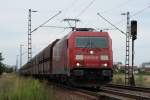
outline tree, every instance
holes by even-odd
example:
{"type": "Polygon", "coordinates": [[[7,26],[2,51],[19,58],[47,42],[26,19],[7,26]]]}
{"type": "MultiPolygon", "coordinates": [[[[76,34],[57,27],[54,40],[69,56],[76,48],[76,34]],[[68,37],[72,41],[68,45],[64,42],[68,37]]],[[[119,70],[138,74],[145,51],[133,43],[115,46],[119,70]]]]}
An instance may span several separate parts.
{"type": "Polygon", "coordinates": [[[0,64],[2,62],[3,58],[2,57],[2,53],[0,51],[0,64]]]}
{"type": "Polygon", "coordinates": [[[0,75],[4,72],[9,73],[13,72],[13,68],[8,66],[8,65],[3,64],[2,61],[5,59],[2,57],[2,53],[0,51],[0,75]]]}
{"type": "Polygon", "coordinates": [[[1,62],[5,59],[2,58],[2,53],[0,51],[0,76],[2,74],[5,69],[5,67],[3,63],[1,62]]]}

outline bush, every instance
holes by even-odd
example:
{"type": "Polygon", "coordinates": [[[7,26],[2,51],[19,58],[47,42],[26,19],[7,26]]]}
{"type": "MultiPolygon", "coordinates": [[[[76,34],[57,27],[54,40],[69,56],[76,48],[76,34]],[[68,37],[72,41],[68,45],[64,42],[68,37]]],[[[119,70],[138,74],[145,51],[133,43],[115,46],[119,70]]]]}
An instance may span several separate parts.
{"type": "Polygon", "coordinates": [[[0,76],[5,70],[5,69],[4,65],[0,63],[0,76]]]}

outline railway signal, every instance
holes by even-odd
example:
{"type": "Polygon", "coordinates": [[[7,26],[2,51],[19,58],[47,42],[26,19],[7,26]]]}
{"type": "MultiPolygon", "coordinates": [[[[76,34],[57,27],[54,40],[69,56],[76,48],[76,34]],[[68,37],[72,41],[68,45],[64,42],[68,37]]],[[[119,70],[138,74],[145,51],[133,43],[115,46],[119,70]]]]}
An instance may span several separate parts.
{"type": "Polygon", "coordinates": [[[132,20],[131,23],[131,32],[132,40],[136,40],[137,38],[137,21],[136,20],[132,20]]]}
{"type": "Polygon", "coordinates": [[[132,20],[131,23],[131,29],[132,43],[132,76],[130,78],[130,85],[135,86],[134,73],[133,75],[134,69],[134,42],[137,38],[137,21],[136,20],[132,20]]]}

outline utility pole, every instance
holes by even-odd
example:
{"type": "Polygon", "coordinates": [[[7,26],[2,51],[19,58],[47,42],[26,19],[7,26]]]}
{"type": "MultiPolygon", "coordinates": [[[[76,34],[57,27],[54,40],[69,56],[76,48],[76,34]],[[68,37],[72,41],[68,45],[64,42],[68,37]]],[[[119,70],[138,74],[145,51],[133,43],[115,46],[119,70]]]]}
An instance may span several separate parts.
{"type": "Polygon", "coordinates": [[[31,33],[35,31],[41,27],[42,27],[51,20],[57,16],[62,12],[60,11],[56,14],[47,20],[39,26],[33,30],[31,30],[31,13],[34,12],[39,12],[37,11],[36,11],[29,9],[28,23],[28,63],[32,57],[32,39],[31,35],[33,35],[31,33]]]}
{"type": "Polygon", "coordinates": [[[18,56],[20,55],[16,55],[16,64],[15,71],[17,71],[18,65],[18,56]]]}
{"type": "Polygon", "coordinates": [[[21,43],[20,46],[20,69],[22,65],[22,49],[23,45],[21,43]]]}
{"type": "Polygon", "coordinates": [[[130,82],[129,82],[131,75],[130,77],[131,72],[130,67],[130,14],[128,11],[127,13],[123,13],[120,15],[126,15],[127,17],[127,22],[126,35],[126,52],[125,65],[125,85],[129,85],[130,82]]]}
{"type": "Polygon", "coordinates": [[[28,22],[28,62],[32,57],[32,47],[31,34],[31,9],[29,9],[29,13],[28,22]]]}
{"type": "Polygon", "coordinates": [[[137,23],[138,22],[134,21],[133,20],[130,25],[130,14],[128,11],[127,13],[123,13],[122,15],[126,15],[127,17],[127,23],[126,38],[126,52],[125,67],[125,85],[135,86],[134,73],[133,75],[134,71],[134,67],[133,69],[134,65],[134,41],[136,38],[136,33],[137,25],[136,27],[137,23]],[[132,64],[130,67],[130,58],[129,60],[130,56],[130,38],[132,35],[132,64]],[[132,23],[133,22],[133,25],[132,23]]]}
{"type": "Polygon", "coordinates": [[[36,11],[32,11],[30,8],[29,10],[28,23],[28,60],[29,62],[32,57],[32,37],[31,34],[32,36],[31,32],[32,34],[31,29],[31,13],[34,12],[38,12],[36,11]]]}

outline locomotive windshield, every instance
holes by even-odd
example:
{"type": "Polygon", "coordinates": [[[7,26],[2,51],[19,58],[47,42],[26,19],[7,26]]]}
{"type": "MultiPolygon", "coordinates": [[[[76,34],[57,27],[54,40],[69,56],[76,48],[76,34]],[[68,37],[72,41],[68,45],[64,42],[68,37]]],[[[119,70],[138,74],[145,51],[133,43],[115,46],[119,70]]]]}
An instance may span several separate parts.
{"type": "Polygon", "coordinates": [[[83,36],[85,37],[82,36],[80,37],[76,37],[76,47],[83,48],[107,48],[107,39],[104,37],[100,37],[86,36],[87,37],[83,36]]]}

